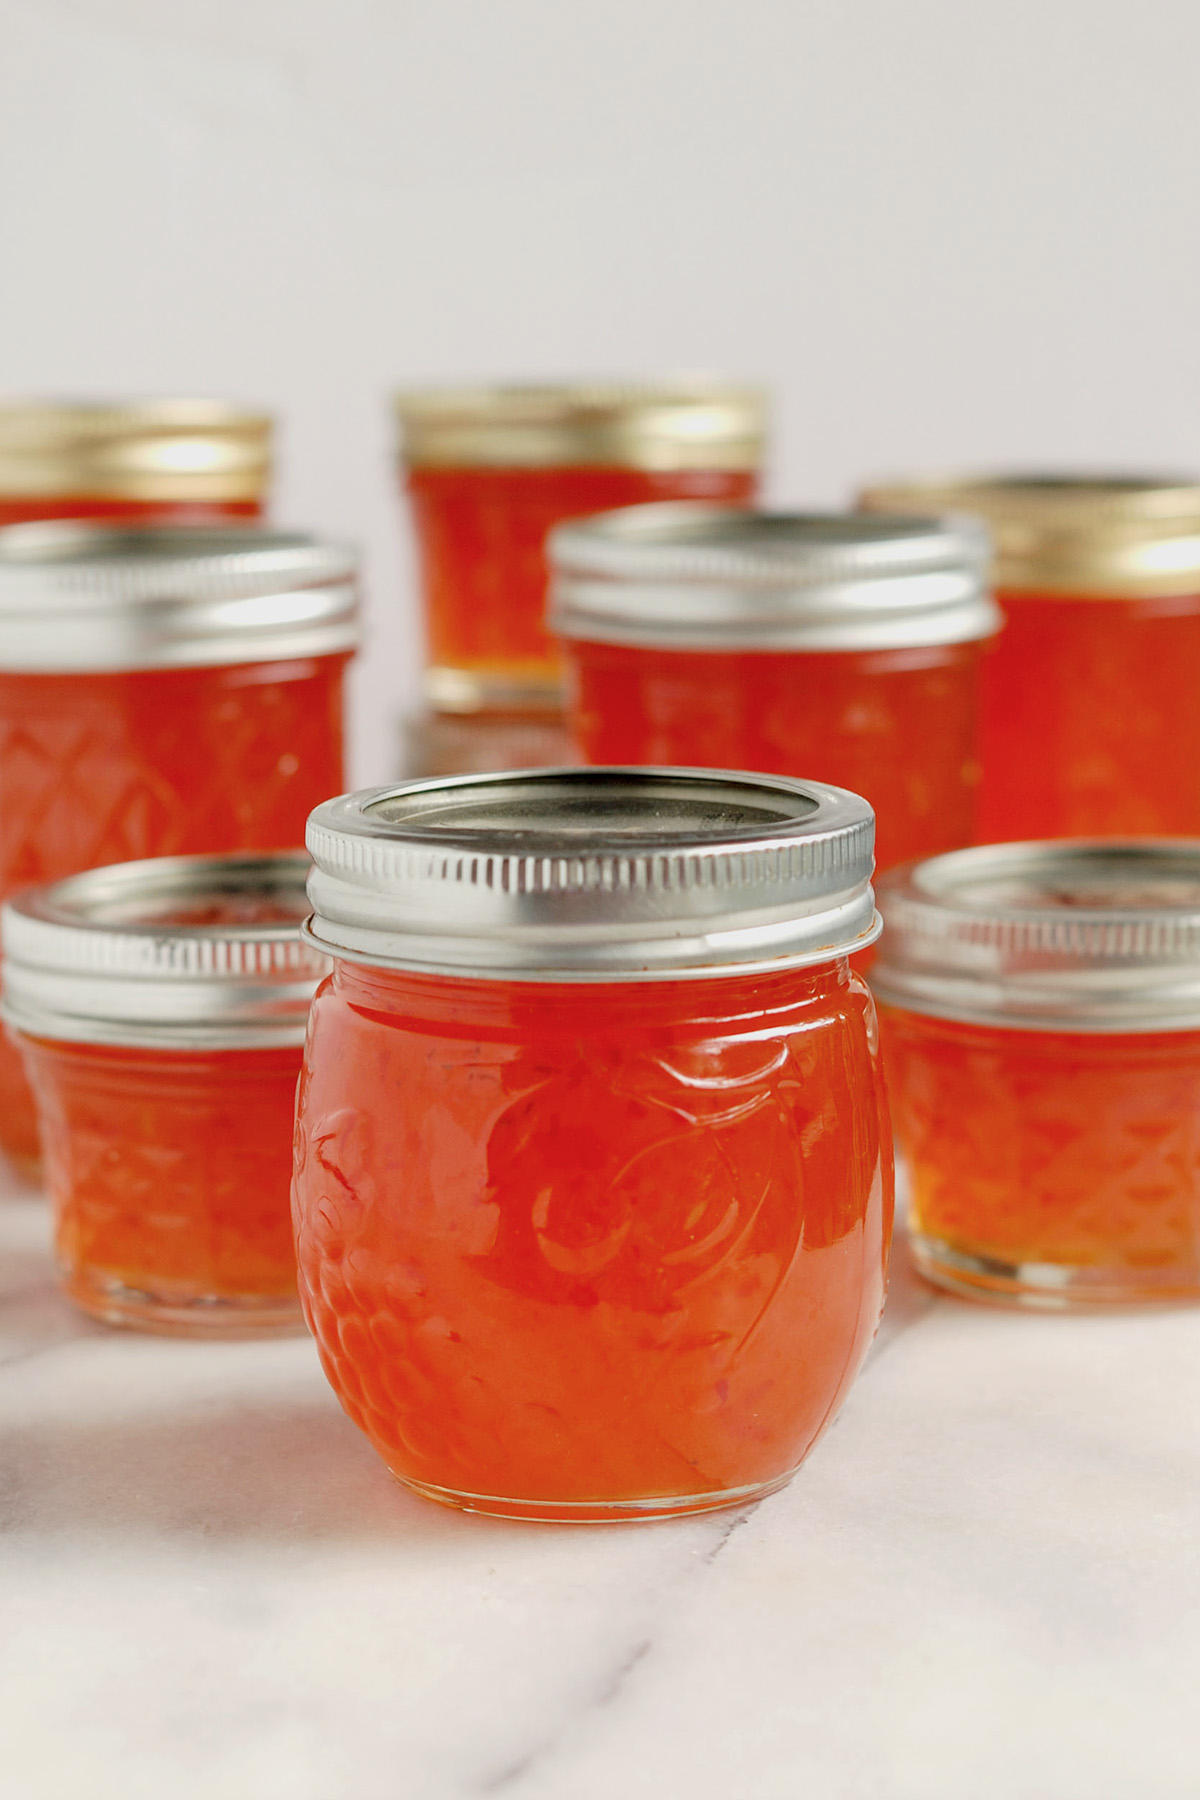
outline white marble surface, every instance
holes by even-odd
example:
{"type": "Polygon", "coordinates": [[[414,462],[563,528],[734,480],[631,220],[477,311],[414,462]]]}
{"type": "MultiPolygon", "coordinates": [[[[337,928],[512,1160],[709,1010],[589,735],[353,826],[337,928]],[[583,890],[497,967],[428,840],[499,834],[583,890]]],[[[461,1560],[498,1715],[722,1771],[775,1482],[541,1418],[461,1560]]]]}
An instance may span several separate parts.
{"type": "Polygon", "coordinates": [[[1010,1316],[931,1297],[900,1270],[884,1334],[840,1419],[790,1489],[748,1513],[673,1524],[614,1528],[516,1526],[443,1513],[394,1486],[327,1392],[308,1341],[200,1346],[109,1332],[77,1320],[54,1292],[40,1201],[0,1200],[0,1795],[12,1800],[446,1800],[717,1800],[1194,1800],[1200,1791],[1200,1316],[1182,1311],[1088,1319],[1010,1316]]]}

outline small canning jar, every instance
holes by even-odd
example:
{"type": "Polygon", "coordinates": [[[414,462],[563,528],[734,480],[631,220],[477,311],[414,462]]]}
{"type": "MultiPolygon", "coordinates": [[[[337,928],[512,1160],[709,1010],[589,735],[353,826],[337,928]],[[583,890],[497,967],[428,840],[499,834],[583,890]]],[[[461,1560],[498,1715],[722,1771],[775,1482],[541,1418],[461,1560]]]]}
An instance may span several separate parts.
{"type": "Polygon", "coordinates": [[[1000,619],[986,589],[987,539],[973,521],[775,514],[701,506],[665,505],[625,510],[559,527],[549,542],[553,575],[551,625],[566,641],[572,730],[585,762],[730,766],[800,776],[811,771],[865,796],[877,813],[879,866],[973,842],[977,780],[977,698],[982,654],[1000,619]]]}
{"type": "Polygon", "coordinates": [[[676,498],[741,503],[755,495],[765,436],[765,401],[760,391],[715,383],[679,382],[640,386],[600,385],[520,386],[405,393],[395,403],[419,553],[430,665],[425,685],[430,705],[443,711],[562,709],[559,649],[545,629],[546,572],[543,546],[549,529],[562,520],[619,506],[676,498]]]}
{"type": "MultiPolygon", "coordinates": [[[[317,801],[342,789],[342,690],[345,665],[357,636],[354,554],[301,534],[234,527],[113,529],[92,524],[42,522],[0,529],[0,896],[90,867],[156,855],[297,848],[308,814],[317,801]]],[[[16,1052],[0,1042],[0,1146],[22,1164],[36,1161],[35,1113],[16,1052]]]]}
{"type": "Polygon", "coordinates": [[[1042,1307],[1200,1298],[1200,844],[1166,840],[1036,842],[980,847],[893,871],[878,886],[886,931],[871,981],[883,1010],[888,1077],[898,1141],[910,1181],[910,1223],[917,1264],[930,1280],[968,1296],[1042,1307]]]}
{"type": "Polygon", "coordinates": [[[1200,484],[1136,479],[1015,476],[890,485],[869,489],[862,502],[873,510],[954,509],[978,514],[988,524],[996,544],[995,583],[1007,624],[985,669],[981,703],[980,839],[1200,835],[1200,484]]]}
{"type": "Polygon", "coordinates": [[[890,1135],[878,1072],[873,1001],[847,954],[874,939],[870,809],[857,797],[820,785],[710,772],[563,769],[428,782],[352,795],[317,808],[310,825],[312,942],[336,960],[314,1003],[298,1105],[294,1201],[302,1299],[332,1386],[395,1475],[426,1496],[471,1510],[549,1520],[648,1518],[743,1503],[784,1483],[833,1416],[872,1339],[882,1303],[893,1197],[890,1135]]]}
{"type": "Polygon", "coordinates": [[[270,478],[271,418],[218,400],[152,399],[119,402],[70,403],[30,400],[0,400],[0,525],[55,518],[200,524],[259,519],[270,478]]]}
{"type": "Polygon", "coordinates": [[[294,852],[262,857],[165,858],[95,870],[13,898],[3,909],[4,1018],[23,1052],[40,1108],[48,1189],[56,1212],[57,1251],[67,1292],[83,1310],[109,1323],[196,1336],[292,1329],[300,1323],[289,1202],[294,1102],[308,1003],[327,962],[301,941],[308,858],[294,852]]]}

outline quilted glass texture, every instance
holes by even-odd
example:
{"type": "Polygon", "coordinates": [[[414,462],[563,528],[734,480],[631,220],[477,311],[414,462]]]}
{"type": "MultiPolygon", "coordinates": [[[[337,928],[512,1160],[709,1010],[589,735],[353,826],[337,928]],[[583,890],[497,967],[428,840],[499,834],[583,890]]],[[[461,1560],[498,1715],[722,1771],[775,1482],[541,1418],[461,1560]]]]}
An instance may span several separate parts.
{"type": "Polygon", "coordinates": [[[1141,1277],[1174,1277],[1200,1294],[1200,1032],[1122,1035],[1018,1031],[932,1019],[887,1009],[884,1044],[897,1137],[911,1175],[910,1222],[917,1233],[972,1259],[1124,1272],[1133,1287],[1141,1277]]]}
{"type": "MultiPolygon", "coordinates": [[[[152,856],[293,848],[303,843],[306,818],[316,804],[343,790],[342,691],[345,655],[212,668],[58,675],[0,673],[0,899],[24,886],[52,881],[87,868],[152,856]]],[[[34,1107],[15,1047],[0,1039],[0,1145],[21,1161],[37,1157],[34,1107]]]]}
{"type": "Polygon", "coordinates": [[[205,1302],[287,1302],[295,1296],[295,1264],[288,1196],[294,1095],[301,1058],[300,1046],[251,1051],[196,1054],[31,1041],[26,1046],[40,1104],[47,1185],[55,1209],[57,1250],[66,1285],[83,1297],[111,1283],[177,1306],[205,1302]]]}

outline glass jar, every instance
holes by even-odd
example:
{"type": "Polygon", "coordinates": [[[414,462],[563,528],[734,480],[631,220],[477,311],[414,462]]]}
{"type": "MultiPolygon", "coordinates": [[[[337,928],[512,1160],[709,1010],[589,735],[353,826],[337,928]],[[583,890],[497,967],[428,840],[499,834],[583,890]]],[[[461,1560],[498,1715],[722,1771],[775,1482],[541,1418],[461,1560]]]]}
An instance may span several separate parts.
{"type": "Polygon", "coordinates": [[[871,980],[884,1011],[888,1079],[898,1140],[911,1182],[910,1225],[917,1264],[930,1280],[968,1296],[1045,1308],[1200,1298],[1200,844],[1160,841],[1025,843],[975,848],[896,871],[880,880],[880,902],[887,928],[871,980]]]}
{"type": "Polygon", "coordinates": [[[595,385],[448,390],[399,395],[396,411],[418,546],[430,663],[425,687],[430,705],[442,711],[561,709],[560,653],[545,627],[546,573],[544,546],[549,529],[564,519],[638,502],[689,498],[736,503],[754,497],[764,444],[766,403],[760,391],[710,383],[672,383],[642,387],[595,385]]]}
{"type": "Polygon", "coordinates": [[[572,728],[584,761],[595,763],[709,765],[825,778],[864,795],[877,813],[879,866],[973,841],[977,784],[977,697],[982,653],[1000,618],[984,588],[987,538],[973,522],[774,514],[679,504],[625,510],[559,527],[549,542],[553,574],[551,625],[566,640],[572,728]]]}
{"type": "Polygon", "coordinates": [[[96,870],[16,897],[3,908],[4,1018],[24,1054],[39,1106],[59,1260],[67,1293],[83,1310],[109,1323],[197,1336],[293,1329],[300,1323],[289,1205],[294,1099],[309,999],[327,963],[300,940],[308,858],[295,852],[265,857],[167,858],[96,870]]]}
{"type": "Polygon", "coordinates": [[[945,509],[974,512],[988,523],[996,542],[996,586],[1007,624],[985,669],[981,706],[980,837],[987,842],[1039,838],[1200,835],[1200,490],[1200,485],[1146,480],[1014,477],[886,486],[868,490],[863,502],[873,510],[945,509]]]}
{"type": "Polygon", "coordinates": [[[261,514],[270,477],[271,419],[217,400],[162,399],[121,402],[0,401],[0,525],[54,518],[194,524],[257,519],[261,514]]]}
{"type": "Polygon", "coordinates": [[[394,1474],[425,1496],[472,1510],[550,1520],[645,1518],[744,1503],[784,1483],[834,1414],[873,1336],[882,1303],[893,1194],[889,1129],[878,1074],[873,1000],[846,956],[875,937],[869,807],[835,788],[713,773],[566,770],[434,781],[352,795],[317,808],[310,825],[312,942],[336,960],[314,1003],[298,1105],[294,1198],[302,1299],[332,1386],[394,1474]]]}
{"type": "MultiPolygon", "coordinates": [[[[232,528],[114,530],[84,523],[37,523],[0,529],[0,899],[23,885],[51,881],[85,868],[149,856],[296,847],[313,804],[342,788],[342,690],[345,664],[357,637],[354,555],[301,534],[232,528]]],[[[36,1118],[19,1059],[9,1044],[0,1042],[0,1146],[22,1165],[37,1161],[36,1118]]]]}

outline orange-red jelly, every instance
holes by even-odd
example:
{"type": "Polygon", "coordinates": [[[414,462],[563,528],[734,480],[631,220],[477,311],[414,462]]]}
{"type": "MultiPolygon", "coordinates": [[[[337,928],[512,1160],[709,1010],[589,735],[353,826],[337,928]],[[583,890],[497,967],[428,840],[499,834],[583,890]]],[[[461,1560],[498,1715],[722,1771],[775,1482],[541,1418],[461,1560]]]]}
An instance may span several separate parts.
{"type": "Polygon", "coordinates": [[[568,643],[572,726],[581,753],[589,763],[673,764],[752,769],[795,776],[813,773],[867,797],[876,812],[879,867],[973,841],[978,787],[977,707],[982,646],[977,642],[892,650],[815,652],[675,650],[579,640],[568,643]]]}
{"type": "Polygon", "coordinates": [[[1011,1030],[886,1010],[885,1043],[893,1111],[910,1178],[909,1220],[918,1258],[943,1280],[986,1296],[1021,1297],[1022,1288],[1043,1287],[1053,1300],[1056,1274],[1069,1279],[1075,1299],[1200,1298],[1200,1031],[1120,1035],[1011,1030]]]}
{"type": "MultiPolygon", "coordinates": [[[[134,858],[219,851],[287,848],[300,842],[311,806],[342,787],[342,701],[344,654],[236,666],[56,674],[0,673],[0,900],[20,887],[51,881],[79,870],[134,858]]],[[[37,1119],[18,1055],[10,1042],[0,1039],[0,1146],[25,1164],[37,1157],[37,1119]]]]}
{"type": "Polygon", "coordinates": [[[119,1047],[24,1038],[22,1043],[40,1111],[47,1188],[55,1209],[57,1253],[67,1293],[83,1309],[110,1322],[166,1330],[260,1330],[292,1325],[299,1321],[289,1203],[290,1144],[296,1085],[302,1054],[299,1045],[264,1049],[195,1051],[119,1047]]]}
{"type": "Polygon", "coordinates": [[[691,499],[738,503],[753,497],[758,482],[750,469],[653,470],[615,467],[463,468],[413,467],[406,478],[416,531],[431,672],[430,695],[436,705],[502,706],[544,696],[547,704],[557,703],[561,655],[544,622],[547,580],[544,547],[550,529],[565,519],[656,500],[691,499]]]}
{"type": "Polygon", "coordinates": [[[0,493],[0,526],[42,520],[88,520],[100,522],[196,525],[237,522],[252,523],[262,516],[262,503],[254,500],[216,502],[186,501],[156,501],[85,495],[71,496],[11,496],[0,493]]]}
{"type": "Polygon", "coordinates": [[[440,978],[339,962],[315,1000],[298,1106],[295,1206],[301,1291],[326,1371],[343,1404],[396,1474],[427,1495],[492,1512],[551,1518],[603,1518],[696,1510],[769,1491],[793,1471],[834,1413],[873,1335],[882,1299],[891,1204],[890,1153],[868,990],[842,959],[811,970],[646,984],[564,985],[440,978]]]}
{"type": "Polygon", "coordinates": [[[1200,834],[1200,582],[1195,594],[1164,597],[1119,597],[1000,591],[1007,622],[985,671],[981,717],[980,837],[987,842],[1022,838],[1200,834]]]}

